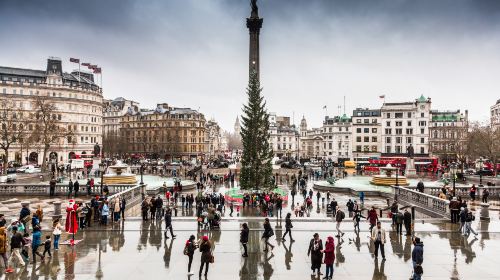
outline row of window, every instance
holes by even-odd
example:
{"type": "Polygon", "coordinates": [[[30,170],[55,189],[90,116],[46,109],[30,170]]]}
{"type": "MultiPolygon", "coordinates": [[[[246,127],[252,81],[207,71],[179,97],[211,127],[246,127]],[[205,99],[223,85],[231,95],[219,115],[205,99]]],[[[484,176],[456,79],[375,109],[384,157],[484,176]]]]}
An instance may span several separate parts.
{"type": "MultiPolygon", "coordinates": [[[[370,142],[370,137],[365,136],[365,137],[358,136],[357,138],[356,136],[356,142],[362,142],[362,138],[363,140],[363,142],[370,142]]],[[[378,142],[378,138],[376,137],[371,137],[371,142],[378,142]]]]}
{"type": "Polygon", "coordinates": [[[45,94],[40,95],[40,91],[38,90],[28,90],[30,91],[25,93],[24,89],[12,89],[12,92],[9,92],[8,88],[3,88],[2,91],[3,94],[12,94],[16,95],[17,94],[22,95],[39,96],[56,97],[63,98],[61,97],[70,98],[81,99],[85,100],[94,101],[100,102],[101,101],[100,97],[92,96],[94,95],[79,94],[70,92],[66,94],[67,93],[57,92],[59,93],[47,91],[45,94]]]}
{"type": "MultiPolygon", "coordinates": [[[[370,133],[370,128],[356,128],[356,132],[359,133],[370,133]]],[[[371,132],[373,133],[377,133],[378,129],[376,128],[371,128],[371,132]]]]}
{"type": "MultiPolygon", "coordinates": [[[[405,114],[407,118],[412,118],[414,116],[413,112],[397,112],[393,114],[392,115],[389,111],[387,114],[386,112],[386,118],[391,119],[389,118],[393,117],[397,119],[400,118],[404,118],[405,114]]],[[[425,118],[425,113],[421,112],[420,115],[421,118],[425,118]]]]}
{"type": "MultiPolygon", "coordinates": [[[[405,130],[401,129],[403,128],[396,128],[398,129],[394,129],[396,135],[402,135],[404,130],[407,135],[412,135],[413,133],[413,128],[406,128],[405,130]]],[[[385,134],[388,135],[392,134],[392,131],[394,131],[390,128],[386,128],[385,130],[385,134]]],[[[420,134],[425,134],[425,129],[423,128],[420,129],[420,134]]]]}
{"type": "MultiPolygon", "coordinates": [[[[405,138],[407,144],[412,144],[413,142],[413,137],[395,137],[395,143],[400,144],[403,142],[403,138],[405,138]]],[[[385,142],[386,144],[390,144],[392,141],[392,137],[386,137],[385,142]]],[[[420,138],[420,142],[421,144],[425,144],[425,138],[420,138]]]]}
{"type": "MultiPolygon", "coordinates": [[[[397,153],[402,153],[406,152],[403,148],[402,146],[395,146],[395,148],[394,152],[397,153]]],[[[393,151],[391,146],[386,146],[385,149],[385,153],[392,153],[393,151]]],[[[421,154],[425,154],[425,149],[424,147],[420,147],[419,151],[420,153],[421,154]]],[[[418,151],[414,151],[417,153],[418,153],[418,151]]]]}

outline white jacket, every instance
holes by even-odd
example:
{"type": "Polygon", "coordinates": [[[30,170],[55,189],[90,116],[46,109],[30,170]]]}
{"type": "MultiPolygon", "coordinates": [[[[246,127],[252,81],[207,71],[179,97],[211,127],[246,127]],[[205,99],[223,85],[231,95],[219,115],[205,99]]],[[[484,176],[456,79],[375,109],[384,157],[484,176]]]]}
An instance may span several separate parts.
{"type": "Polygon", "coordinates": [[[62,227],[60,223],[57,223],[53,230],[53,235],[61,235],[63,227],[62,227]]]}
{"type": "Polygon", "coordinates": [[[385,229],[381,228],[379,229],[376,227],[375,227],[372,229],[371,238],[374,242],[375,241],[377,240],[377,236],[380,230],[381,236],[381,240],[382,244],[385,244],[386,242],[386,233],[385,229]]]}

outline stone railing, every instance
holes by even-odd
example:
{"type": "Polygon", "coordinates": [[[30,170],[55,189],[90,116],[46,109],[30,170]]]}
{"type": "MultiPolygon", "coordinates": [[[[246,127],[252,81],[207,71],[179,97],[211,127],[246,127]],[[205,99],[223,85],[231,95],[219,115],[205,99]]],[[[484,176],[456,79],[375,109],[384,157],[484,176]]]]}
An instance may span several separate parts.
{"type": "MultiPolygon", "coordinates": [[[[14,196],[33,195],[42,196],[49,195],[50,188],[48,184],[0,184],[0,195],[9,195],[14,196]]],[[[123,192],[138,185],[108,185],[109,193],[112,194],[123,192]]],[[[69,190],[68,185],[66,184],[57,184],[55,188],[55,196],[67,195],[69,190]]],[[[96,184],[92,189],[91,193],[93,194],[100,193],[100,185],[96,184]]],[[[79,194],[87,194],[87,189],[86,185],[80,185],[79,194]]]]}
{"type": "MultiPolygon", "coordinates": [[[[478,187],[476,191],[476,197],[481,197],[484,189],[487,189],[489,192],[489,198],[492,199],[500,199],[500,186],[486,186],[486,185],[483,187],[478,187]]],[[[463,186],[465,185],[458,185],[455,187],[456,191],[456,196],[461,196],[462,198],[467,197],[469,197],[470,193],[470,189],[471,185],[463,186]]],[[[441,187],[425,187],[424,190],[425,193],[430,195],[437,196],[439,195],[441,191],[441,187]]],[[[405,188],[414,190],[417,188],[413,187],[407,187],[405,188]]],[[[450,188],[452,189],[452,185],[450,188]]]]}
{"type": "Polygon", "coordinates": [[[419,192],[408,188],[402,187],[394,187],[395,199],[404,203],[418,207],[422,212],[426,212],[430,215],[435,216],[448,217],[450,216],[449,205],[449,200],[441,199],[435,196],[428,194],[419,192]]]}
{"type": "MultiPolygon", "coordinates": [[[[136,205],[140,203],[141,203],[145,196],[146,187],[147,185],[143,184],[145,185],[138,185],[136,186],[115,194],[108,197],[108,201],[111,201],[117,197],[124,198],[125,198],[126,202],[126,206],[127,210],[136,205]]],[[[112,212],[111,210],[110,213],[112,212]]]]}

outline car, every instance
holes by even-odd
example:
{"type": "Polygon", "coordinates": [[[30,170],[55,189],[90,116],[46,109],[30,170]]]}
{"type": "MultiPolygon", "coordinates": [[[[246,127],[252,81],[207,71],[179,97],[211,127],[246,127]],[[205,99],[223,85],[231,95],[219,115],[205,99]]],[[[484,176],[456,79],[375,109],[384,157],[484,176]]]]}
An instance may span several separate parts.
{"type": "Polygon", "coordinates": [[[9,174],[13,174],[14,172],[14,175],[17,171],[18,170],[14,167],[9,167],[11,168],[7,168],[6,173],[9,174]]]}
{"type": "Polygon", "coordinates": [[[23,166],[17,169],[16,171],[19,173],[24,173],[27,169],[31,168],[35,168],[34,167],[33,165],[26,165],[24,166],[23,166]]]}
{"type": "Polygon", "coordinates": [[[17,176],[14,172],[14,174],[10,174],[2,176],[0,176],[0,183],[4,183],[15,182],[17,180],[17,176]]]}

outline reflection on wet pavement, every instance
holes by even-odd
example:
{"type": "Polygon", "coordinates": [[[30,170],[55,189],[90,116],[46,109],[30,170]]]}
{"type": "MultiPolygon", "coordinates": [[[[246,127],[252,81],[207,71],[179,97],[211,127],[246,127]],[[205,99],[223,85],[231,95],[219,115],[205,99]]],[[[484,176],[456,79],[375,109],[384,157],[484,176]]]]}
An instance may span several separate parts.
{"type": "MultiPolygon", "coordinates": [[[[239,221],[223,222],[221,231],[201,232],[196,230],[196,223],[192,221],[174,221],[174,229],[177,239],[165,239],[163,235],[164,224],[157,222],[144,222],[136,220],[128,220],[122,225],[115,225],[109,229],[81,231],[75,238],[84,240],[73,249],[67,246],[54,253],[52,259],[24,269],[17,269],[16,273],[7,275],[0,273],[0,278],[13,279],[141,279],[145,277],[157,279],[187,279],[187,256],[182,255],[185,242],[193,233],[198,239],[207,234],[214,243],[215,263],[210,265],[208,279],[236,279],[246,280],[269,279],[310,279],[310,260],[307,256],[307,248],[313,233],[318,232],[323,240],[334,233],[335,224],[326,222],[304,222],[295,221],[292,234],[296,243],[282,242],[281,237],[284,232],[284,222],[273,219],[272,223],[275,233],[270,242],[278,246],[272,251],[264,253],[261,238],[262,223],[258,221],[249,221],[250,232],[248,248],[249,258],[241,257],[242,249],[239,243],[239,221]]],[[[497,279],[497,253],[500,248],[500,233],[481,233],[477,239],[460,235],[451,224],[425,224],[417,233],[424,242],[424,263],[425,279],[497,279]]],[[[373,246],[368,237],[367,225],[364,223],[359,234],[350,231],[341,239],[336,238],[336,259],[334,265],[334,279],[408,279],[411,272],[411,254],[412,246],[410,238],[389,232],[386,247],[387,261],[375,260],[371,253],[373,246]]],[[[195,276],[188,279],[198,279],[197,275],[200,263],[200,252],[195,252],[193,265],[195,276]]],[[[344,227],[349,230],[353,225],[348,223],[344,227]]],[[[384,224],[385,229],[390,230],[390,224],[384,224]]]]}

